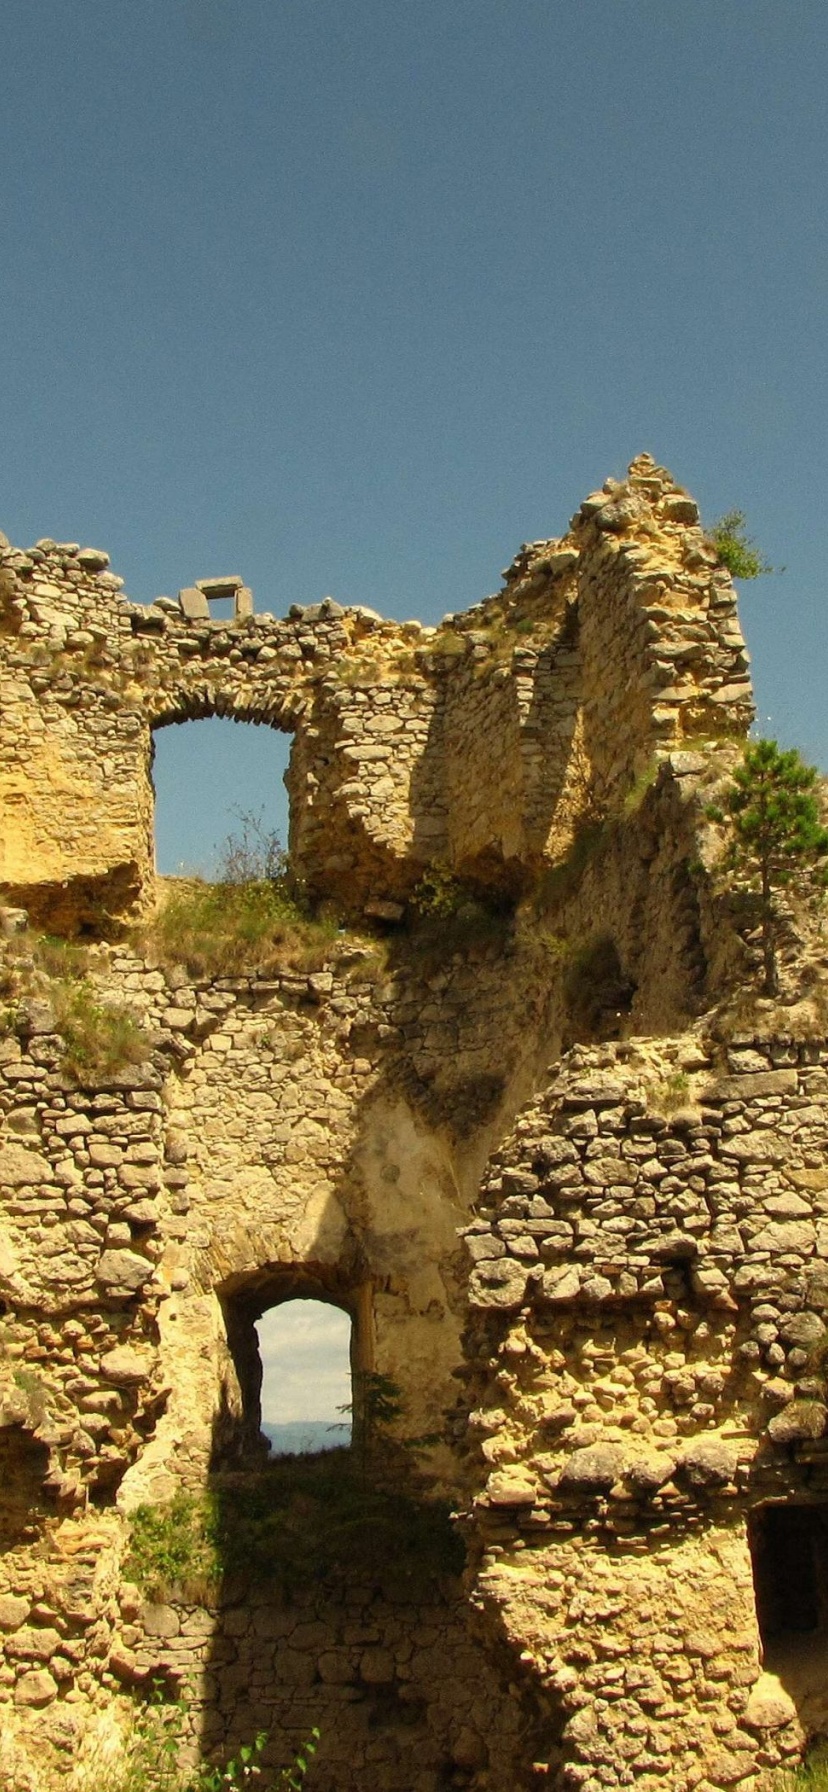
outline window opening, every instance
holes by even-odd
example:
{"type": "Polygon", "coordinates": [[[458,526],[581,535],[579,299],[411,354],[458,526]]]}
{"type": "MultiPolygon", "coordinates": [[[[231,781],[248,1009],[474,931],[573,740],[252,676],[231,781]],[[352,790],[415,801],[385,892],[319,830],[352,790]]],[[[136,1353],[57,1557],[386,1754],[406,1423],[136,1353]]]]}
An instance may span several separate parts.
{"type": "Polygon", "coordinates": [[[158,728],[154,734],[152,775],[155,792],[156,869],[161,876],[201,875],[212,880],[219,874],[222,849],[230,836],[239,836],[242,815],[256,815],[265,839],[275,833],[285,848],[288,840],[288,800],[284,783],[292,737],[266,725],[242,725],[226,717],[211,717],[158,728]]]}
{"type": "Polygon", "coordinates": [[[750,1515],[749,1534],[758,1622],[763,1643],[771,1648],[788,1640],[828,1633],[828,1506],[779,1503],[760,1507],[750,1515]]]}
{"type": "Polygon", "coordinates": [[[196,581],[195,585],[179,590],[179,605],[184,616],[191,621],[220,620],[228,618],[239,621],[252,615],[254,611],[252,592],[237,574],[225,577],[211,578],[196,581]]]}
{"type": "Polygon", "coordinates": [[[261,1430],[270,1442],[272,1455],[307,1453],[351,1445],[351,1410],[352,1392],[351,1359],[352,1326],[350,1316],[340,1308],[316,1299],[296,1298],[284,1302],[266,1312],[256,1324],[262,1371],[261,1400],[261,1430]]]}

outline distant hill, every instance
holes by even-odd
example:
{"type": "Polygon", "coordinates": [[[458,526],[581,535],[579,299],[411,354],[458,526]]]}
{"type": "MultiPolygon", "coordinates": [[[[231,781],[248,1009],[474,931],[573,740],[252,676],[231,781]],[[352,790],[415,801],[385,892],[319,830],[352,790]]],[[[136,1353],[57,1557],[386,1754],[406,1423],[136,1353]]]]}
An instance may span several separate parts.
{"type": "Polygon", "coordinates": [[[271,1455],[279,1455],[318,1452],[350,1445],[351,1429],[349,1424],[332,1428],[330,1422],[323,1420],[307,1420],[275,1424],[262,1422],[261,1430],[271,1443],[271,1455]]]}

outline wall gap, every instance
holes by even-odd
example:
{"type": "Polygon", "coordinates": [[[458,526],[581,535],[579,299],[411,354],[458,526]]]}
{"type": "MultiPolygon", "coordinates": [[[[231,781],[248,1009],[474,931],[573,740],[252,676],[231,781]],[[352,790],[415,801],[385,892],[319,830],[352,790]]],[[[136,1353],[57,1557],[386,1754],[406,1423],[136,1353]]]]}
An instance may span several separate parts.
{"type": "Polygon", "coordinates": [[[828,1506],[814,1503],[770,1503],[755,1510],[749,1520],[749,1533],[758,1623],[767,1661],[771,1660],[795,1642],[801,1646],[809,1641],[824,1648],[828,1637],[828,1506]]]}
{"type": "Polygon", "coordinates": [[[222,850],[229,836],[240,836],[243,815],[255,817],[266,840],[275,832],[286,849],[288,841],[288,800],[284,781],[293,737],[265,724],[243,723],[216,715],[157,727],[153,734],[152,780],[155,792],[156,868],[160,876],[200,875],[213,880],[220,871],[222,850]]]}

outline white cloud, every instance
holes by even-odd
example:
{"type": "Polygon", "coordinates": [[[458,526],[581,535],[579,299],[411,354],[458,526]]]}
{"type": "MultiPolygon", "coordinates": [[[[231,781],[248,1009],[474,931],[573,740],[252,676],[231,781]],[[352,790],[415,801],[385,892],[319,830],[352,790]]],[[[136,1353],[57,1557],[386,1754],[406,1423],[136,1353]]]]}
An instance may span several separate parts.
{"type": "Polygon", "coordinates": [[[262,1418],[272,1424],[314,1419],[334,1423],[349,1417],[337,1409],[351,1400],[351,1387],[349,1353],[351,1326],[350,1317],[338,1308],[313,1300],[288,1301],[264,1314],[256,1326],[263,1369],[262,1418]]]}

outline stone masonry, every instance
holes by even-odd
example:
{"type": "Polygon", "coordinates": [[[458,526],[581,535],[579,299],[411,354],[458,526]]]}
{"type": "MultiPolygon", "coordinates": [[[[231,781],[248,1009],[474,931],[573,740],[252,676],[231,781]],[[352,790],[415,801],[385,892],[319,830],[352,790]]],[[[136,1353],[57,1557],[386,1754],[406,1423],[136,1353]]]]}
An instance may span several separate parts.
{"type": "Polygon", "coordinates": [[[686,493],[646,455],[583,504],[564,536],[523,546],[494,596],[431,629],[324,602],[260,616],[240,579],[197,581],[176,599],[130,604],[102,552],[44,539],[24,553],[0,544],[0,886],[6,963],[32,967],[29,994],[10,989],[0,1044],[0,1781],[14,1792],[87,1792],[154,1678],[186,1690],[188,1746],[217,1759],[262,1728],[277,1762],[316,1724],[323,1733],[308,1792],[527,1792],[536,1785],[750,1792],[826,1727],[823,1638],[828,1636],[828,1405],[824,1377],[828,1299],[828,1061],[820,932],[789,914],[780,1006],[752,999],[756,947],[721,874],[710,800],[732,769],[754,712],[733,589],[686,493]],[[151,1594],[128,1573],[132,1513],[205,1491],[242,1503],[261,1475],[255,1317],[298,1293],[332,1301],[352,1315],[354,1366],[396,1383],[399,1501],[449,1501],[466,1562],[412,1578],[346,1561],[288,1587],[259,1573],[151,1594]],[[290,861],[310,900],[342,919],[317,969],[207,978],[158,961],[147,942],[158,895],[153,849],[152,737],[158,727],[216,714],[290,731],[290,861]],[[35,968],[39,933],[83,945],[94,1000],[126,1008],[143,1030],[144,1054],[92,1078],[68,1072],[59,1010],[35,968]],[[453,881],[483,925],[417,920],[423,873],[453,881]],[[236,614],[213,620],[210,602],[230,594],[236,614]],[[806,1543],[814,1587],[795,1592],[806,1543]]]}

